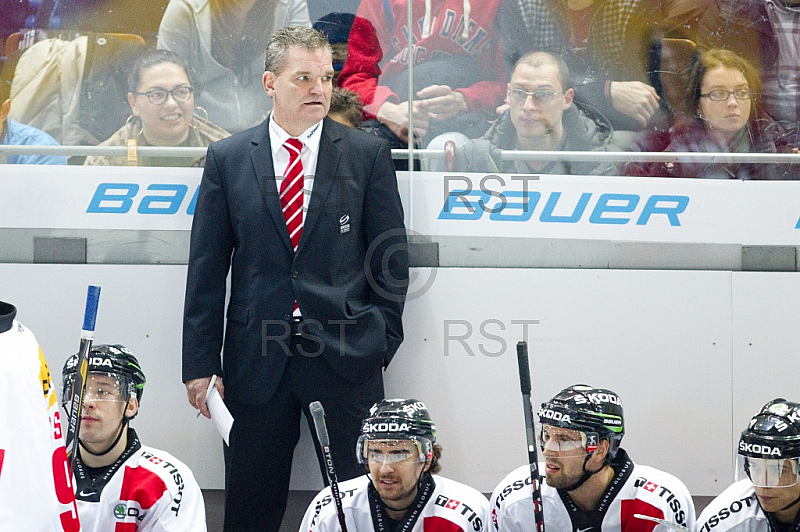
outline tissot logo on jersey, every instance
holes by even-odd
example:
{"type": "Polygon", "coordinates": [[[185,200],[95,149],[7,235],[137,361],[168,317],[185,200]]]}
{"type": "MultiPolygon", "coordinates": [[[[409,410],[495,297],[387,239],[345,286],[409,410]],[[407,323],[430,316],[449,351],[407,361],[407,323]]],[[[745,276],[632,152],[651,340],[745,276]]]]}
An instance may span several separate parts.
{"type": "Polygon", "coordinates": [[[739,441],[739,451],[745,453],[781,457],[782,455],[780,448],[761,444],[756,444],[739,441]]]}
{"type": "MultiPolygon", "coordinates": [[[[322,508],[334,501],[332,495],[326,495],[316,503],[315,508],[315,512],[311,522],[311,526],[314,526],[316,523],[322,508]]],[[[353,497],[354,493],[358,490],[354,489],[356,488],[348,490],[340,490],[340,495],[342,500],[343,500],[349,497],[353,497]]]]}
{"type": "Polygon", "coordinates": [[[173,464],[146,451],[142,451],[142,457],[146,459],[155,465],[159,465],[168,470],[177,489],[177,494],[173,499],[171,508],[169,509],[178,517],[183,496],[183,491],[185,486],[183,478],[180,472],[173,464]]]}
{"type": "Polygon", "coordinates": [[[682,526],[686,526],[686,514],[678,497],[675,496],[671,490],[664,486],[653,482],[643,477],[638,477],[634,483],[634,487],[643,489],[658,496],[659,497],[666,500],[673,513],[674,521],[682,526]]]}
{"type": "Polygon", "coordinates": [[[755,504],[756,498],[755,494],[734,501],[728,506],[722,509],[707,519],[705,523],[700,527],[699,532],[708,532],[723,521],[747,508],[749,508],[755,504]]]}
{"type": "Polygon", "coordinates": [[[495,510],[500,507],[500,503],[513,492],[523,488],[523,487],[532,485],[532,479],[530,476],[522,480],[517,480],[510,484],[505,486],[497,497],[495,498],[493,506],[494,506],[493,515],[495,510]]]}
{"type": "Polygon", "coordinates": [[[440,493],[435,502],[436,505],[451,510],[458,511],[461,515],[465,516],[472,525],[474,530],[477,532],[481,530],[483,524],[481,519],[473,509],[464,503],[446,496],[440,493]]]}

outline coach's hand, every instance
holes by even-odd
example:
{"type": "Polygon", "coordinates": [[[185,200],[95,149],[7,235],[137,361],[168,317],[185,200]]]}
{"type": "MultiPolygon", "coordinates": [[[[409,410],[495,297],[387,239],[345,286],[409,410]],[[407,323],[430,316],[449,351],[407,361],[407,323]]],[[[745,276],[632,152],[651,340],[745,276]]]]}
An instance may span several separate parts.
{"type": "MultiPolygon", "coordinates": [[[[192,379],[185,382],[188,398],[191,405],[197,409],[201,414],[210,419],[211,416],[206,404],[206,394],[211,378],[211,377],[192,379]]],[[[217,377],[215,385],[221,397],[224,399],[224,386],[221,377],[217,377]]]]}

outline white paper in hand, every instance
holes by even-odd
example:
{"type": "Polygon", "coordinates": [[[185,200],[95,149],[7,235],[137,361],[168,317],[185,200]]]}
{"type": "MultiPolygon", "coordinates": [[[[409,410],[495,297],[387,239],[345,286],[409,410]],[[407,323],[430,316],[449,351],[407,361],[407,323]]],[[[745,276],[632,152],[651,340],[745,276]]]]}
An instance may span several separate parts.
{"type": "Polygon", "coordinates": [[[211,418],[220,434],[223,438],[226,444],[229,444],[229,435],[233,422],[233,418],[220,396],[216,386],[211,391],[206,402],[211,418]]]}

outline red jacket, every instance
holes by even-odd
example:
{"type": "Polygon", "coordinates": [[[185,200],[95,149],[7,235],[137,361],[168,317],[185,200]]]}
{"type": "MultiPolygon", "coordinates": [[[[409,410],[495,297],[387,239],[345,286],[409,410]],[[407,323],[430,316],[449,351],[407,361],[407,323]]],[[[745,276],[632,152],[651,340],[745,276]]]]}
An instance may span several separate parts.
{"type": "MultiPolygon", "coordinates": [[[[470,13],[468,38],[464,39],[462,33],[465,0],[432,0],[430,35],[423,38],[422,31],[425,19],[425,0],[413,0],[415,51],[415,65],[446,56],[472,56],[481,72],[476,73],[479,81],[467,87],[451,87],[463,93],[472,112],[492,112],[503,100],[506,90],[504,62],[501,40],[495,31],[495,21],[498,8],[503,0],[482,0],[474,4],[470,13]]],[[[385,100],[400,103],[400,97],[379,81],[406,70],[408,60],[407,13],[405,0],[385,0],[391,7],[391,16],[384,12],[384,0],[363,0],[358,9],[350,34],[347,60],[339,77],[339,85],[357,93],[364,103],[367,114],[374,116],[385,100]]]]}

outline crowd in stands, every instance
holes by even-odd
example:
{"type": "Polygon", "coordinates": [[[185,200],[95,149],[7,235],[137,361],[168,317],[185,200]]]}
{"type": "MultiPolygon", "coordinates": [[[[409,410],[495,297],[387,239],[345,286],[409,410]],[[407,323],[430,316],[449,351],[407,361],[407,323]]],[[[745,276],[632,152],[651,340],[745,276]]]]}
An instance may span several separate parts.
{"type": "MultiPolygon", "coordinates": [[[[591,164],[552,160],[504,160],[505,151],[618,151],[732,153],[796,153],[800,128],[800,0],[486,0],[480,3],[467,0],[412,1],[411,18],[406,0],[362,0],[355,13],[329,13],[312,24],[332,42],[336,92],[331,110],[344,122],[389,140],[393,148],[407,148],[413,124],[413,142],[417,148],[441,149],[451,140],[457,149],[453,168],[460,171],[753,179],[792,179],[800,175],[800,166],[787,163],[659,163],[591,164]]],[[[131,15],[135,2],[77,2],[44,0],[14,4],[0,29],[6,46],[0,100],[12,99],[2,143],[16,142],[9,134],[23,124],[42,131],[25,142],[115,146],[201,146],[261,123],[271,110],[263,86],[264,45],[275,29],[290,25],[312,26],[308,0],[148,0],[148,8],[131,15]]],[[[69,163],[162,166],[200,165],[203,158],[139,158],[134,156],[70,158],[69,163]]],[[[61,157],[17,158],[7,162],[61,162],[61,157]]],[[[427,169],[444,170],[435,159],[427,169]]]]}

